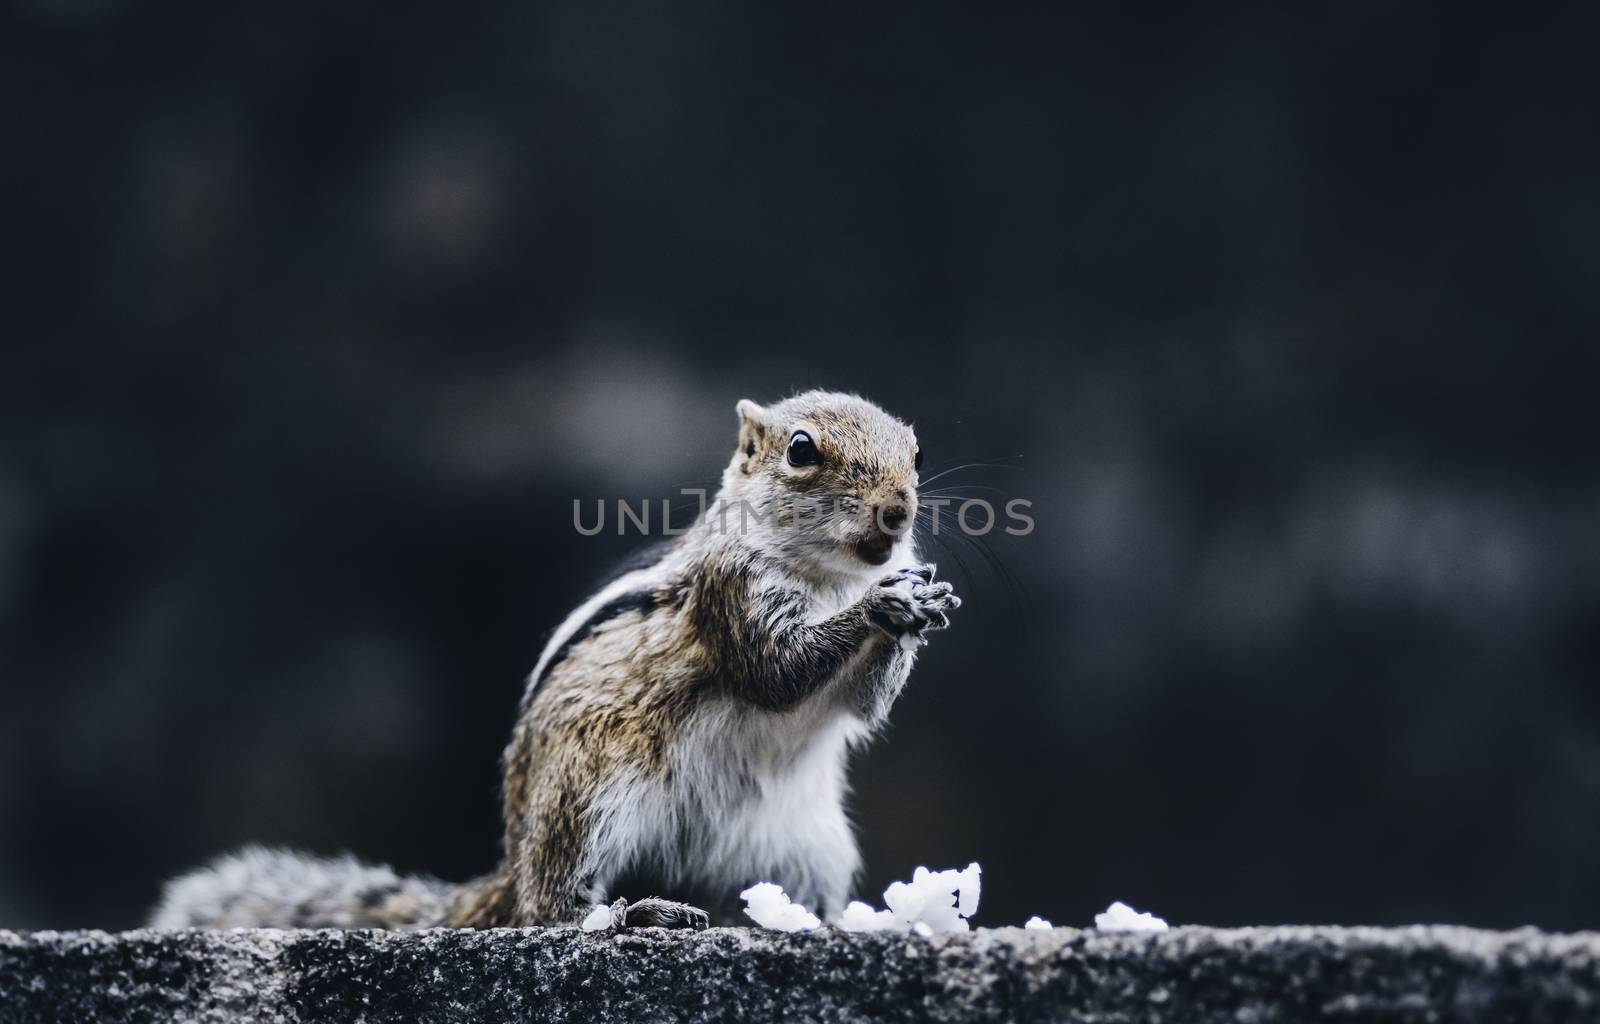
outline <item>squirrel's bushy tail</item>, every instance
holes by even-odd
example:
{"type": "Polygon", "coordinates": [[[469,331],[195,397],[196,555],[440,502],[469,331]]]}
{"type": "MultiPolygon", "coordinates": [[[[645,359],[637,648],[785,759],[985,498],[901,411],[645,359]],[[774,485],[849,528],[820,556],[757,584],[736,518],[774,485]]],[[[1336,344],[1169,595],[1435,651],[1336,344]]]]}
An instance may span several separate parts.
{"type": "Polygon", "coordinates": [[[444,923],[459,887],[435,879],[399,876],[388,866],[363,864],[352,857],[316,858],[281,850],[250,847],[173,880],[166,884],[161,901],[151,916],[150,925],[155,928],[225,928],[246,927],[291,928],[421,928],[444,923]]]}

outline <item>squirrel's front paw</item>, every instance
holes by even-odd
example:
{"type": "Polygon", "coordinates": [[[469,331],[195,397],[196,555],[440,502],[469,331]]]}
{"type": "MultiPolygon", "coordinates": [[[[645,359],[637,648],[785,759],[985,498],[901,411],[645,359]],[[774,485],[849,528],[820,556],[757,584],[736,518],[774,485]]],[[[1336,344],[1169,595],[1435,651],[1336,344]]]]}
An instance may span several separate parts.
{"type": "Polygon", "coordinates": [[[886,578],[868,595],[868,614],[874,624],[892,637],[901,640],[918,640],[926,630],[943,628],[948,625],[948,613],[958,607],[961,603],[948,582],[933,582],[935,565],[927,564],[904,569],[886,578]]]}
{"type": "Polygon", "coordinates": [[[953,587],[949,582],[942,581],[913,586],[912,595],[922,613],[928,620],[925,629],[942,629],[949,625],[948,613],[961,606],[961,599],[953,593],[953,587]]]}

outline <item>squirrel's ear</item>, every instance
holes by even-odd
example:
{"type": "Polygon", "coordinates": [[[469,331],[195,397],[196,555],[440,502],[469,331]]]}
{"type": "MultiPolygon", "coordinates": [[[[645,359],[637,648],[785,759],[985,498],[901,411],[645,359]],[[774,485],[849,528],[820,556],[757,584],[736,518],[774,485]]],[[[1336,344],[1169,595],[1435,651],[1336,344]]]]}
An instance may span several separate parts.
{"type": "Polygon", "coordinates": [[[767,428],[765,408],[748,399],[742,399],[737,404],[736,409],[740,418],[739,453],[745,459],[752,457],[767,428]]]}

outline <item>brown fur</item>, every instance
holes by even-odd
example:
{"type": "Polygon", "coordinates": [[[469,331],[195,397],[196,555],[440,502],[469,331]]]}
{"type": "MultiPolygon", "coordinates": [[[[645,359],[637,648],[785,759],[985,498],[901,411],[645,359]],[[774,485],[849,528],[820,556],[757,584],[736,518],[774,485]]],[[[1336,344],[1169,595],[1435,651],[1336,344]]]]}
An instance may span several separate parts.
{"type": "MultiPolygon", "coordinates": [[[[592,832],[596,791],[602,780],[628,773],[659,774],[668,770],[668,752],[692,711],[710,693],[733,695],[779,710],[806,698],[817,677],[855,660],[862,675],[898,652],[857,604],[812,627],[799,623],[799,597],[778,592],[752,603],[750,580],[768,554],[736,532],[718,538],[705,529],[683,545],[680,570],[661,586],[653,612],[629,612],[603,624],[550,669],[522,713],[504,758],[505,861],[497,872],[464,889],[451,917],[454,924],[484,926],[572,921],[593,896],[579,870],[592,832]],[[794,671],[773,676],[772,664],[794,663],[794,671]]],[[[769,512],[786,496],[835,497],[868,514],[891,502],[915,511],[916,439],[909,427],[856,396],[811,392],[764,409],[749,402],[739,402],[740,434],[722,493],[769,512]],[[824,457],[820,467],[796,470],[784,462],[784,451],[796,429],[810,433],[824,457]]],[[[860,712],[878,711],[875,701],[858,701],[860,712]]]]}

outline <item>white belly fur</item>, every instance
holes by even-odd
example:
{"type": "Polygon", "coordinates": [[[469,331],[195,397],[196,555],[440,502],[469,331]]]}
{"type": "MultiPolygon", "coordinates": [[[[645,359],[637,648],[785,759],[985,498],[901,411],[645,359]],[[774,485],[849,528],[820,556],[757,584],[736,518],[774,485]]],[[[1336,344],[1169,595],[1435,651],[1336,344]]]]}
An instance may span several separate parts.
{"type": "Polygon", "coordinates": [[[868,735],[865,724],[821,695],[788,713],[772,713],[732,700],[718,700],[701,711],[678,738],[668,780],[631,776],[609,779],[602,789],[592,846],[597,899],[605,895],[611,881],[631,869],[647,866],[669,883],[731,894],[757,881],[777,881],[795,899],[826,915],[841,912],[861,860],[844,808],[846,762],[850,745],[868,735]]]}

